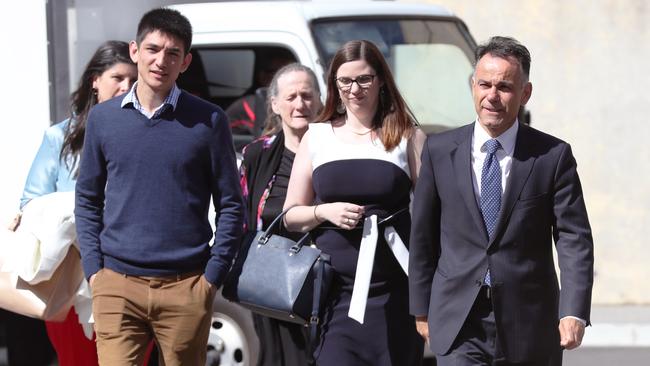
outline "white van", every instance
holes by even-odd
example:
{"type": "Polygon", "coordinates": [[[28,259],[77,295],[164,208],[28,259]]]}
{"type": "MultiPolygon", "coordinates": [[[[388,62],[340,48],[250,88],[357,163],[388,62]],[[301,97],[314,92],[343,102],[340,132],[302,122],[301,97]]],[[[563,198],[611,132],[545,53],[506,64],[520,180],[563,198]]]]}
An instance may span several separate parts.
{"type": "MultiPolygon", "coordinates": [[[[325,91],[327,65],[338,48],[348,40],[361,39],[370,40],[378,46],[388,61],[400,90],[425,131],[429,133],[466,124],[475,118],[470,89],[470,81],[475,43],[464,23],[449,11],[439,6],[410,4],[386,1],[276,1],[253,2],[240,2],[198,3],[172,6],[189,18],[194,30],[193,47],[193,61],[189,70],[178,79],[181,87],[217,104],[225,109],[236,99],[261,87],[255,75],[269,66],[271,55],[281,53],[291,55],[294,60],[312,68],[319,78],[321,90],[325,91]]],[[[255,365],[259,346],[248,312],[219,297],[216,302],[213,325],[209,343],[211,357],[219,357],[219,365],[255,365]]],[[[238,147],[253,139],[261,130],[259,124],[252,134],[234,134],[238,147]]],[[[256,112],[263,113],[263,108],[255,108],[256,112]]]]}
{"type": "MultiPolygon", "coordinates": [[[[335,51],[347,40],[366,39],[376,44],[383,53],[392,69],[399,87],[409,105],[426,131],[431,132],[442,127],[448,128],[468,123],[475,117],[469,85],[472,68],[474,42],[463,22],[447,10],[438,6],[381,1],[361,1],[353,2],[266,1],[262,2],[235,2],[191,4],[173,6],[189,18],[194,28],[193,48],[194,58],[184,80],[183,75],[178,83],[225,108],[235,99],[264,85],[256,85],[255,75],[273,53],[289,51],[297,61],[311,67],[319,77],[326,74],[328,64],[335,51]],[[191,83],[184,82],[190,77],[191,83]]],[[[325,89],[325,80],[320,77],[321,91],[325,89]]]]}

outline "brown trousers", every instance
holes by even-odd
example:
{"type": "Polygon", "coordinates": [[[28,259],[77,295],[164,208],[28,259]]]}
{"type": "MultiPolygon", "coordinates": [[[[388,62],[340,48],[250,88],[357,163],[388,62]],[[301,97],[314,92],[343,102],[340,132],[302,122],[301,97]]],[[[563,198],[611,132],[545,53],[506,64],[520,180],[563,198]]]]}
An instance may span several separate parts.
{"type": "Polygon", "coordinates": [[[166,277],[145,277],[120,274],[108,269],[102,269],[96,275],[92,285],[93,308],[99,364],[103,366],[142,365],[147,345],[153,338],[160,349],[159,362],[161,366],[192,365],[205,365],[208,335],[211,323],[212,307],[215,291],[200,272],[166,277]]]}

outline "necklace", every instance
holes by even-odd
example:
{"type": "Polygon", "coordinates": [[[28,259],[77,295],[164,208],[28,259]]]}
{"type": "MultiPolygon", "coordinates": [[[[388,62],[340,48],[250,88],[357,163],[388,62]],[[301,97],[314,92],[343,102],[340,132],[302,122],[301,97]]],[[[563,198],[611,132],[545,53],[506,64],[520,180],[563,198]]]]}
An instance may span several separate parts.
{"type": "Polygon", "coordinates": [[[366,135],[370,133],[376,129],[374,127],[367,130],[368,131],[360,132],[356,131],[348,124],[347,117],[345,120],[345,125],[350,132],[357,135],[361,136],[366,135]]]}
{"type": "Polygon", "coordinates": [[[361,136],[366,135],[372,132],[375,129],[370,129],[364,132],[359,132],[355,131],[350,128],[347,129],[354,134],[361,136]]]}

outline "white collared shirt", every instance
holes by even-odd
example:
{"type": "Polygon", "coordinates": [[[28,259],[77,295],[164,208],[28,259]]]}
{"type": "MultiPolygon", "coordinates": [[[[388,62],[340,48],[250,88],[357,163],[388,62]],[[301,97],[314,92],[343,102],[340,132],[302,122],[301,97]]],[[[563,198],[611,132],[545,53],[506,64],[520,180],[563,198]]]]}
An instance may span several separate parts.
{"type": "MultiPolygon", "coordinates": [[[[480,207],[481,178],[483,165],[487,154],[484,146],[485,142],[493,138],[481,127],[477,117],[474,127],[471,148],[472,182],[476,199],[480,207]]],[[[515,148],[517,134],[519,126],[518,120],[515,120],[512,126],[495,139],[499,141],[501,148],[495,153],[499,162],[501,173],[501,183],[502,187],[501,194],[505,193],[512,164],[512,159],[515,148]]]]}

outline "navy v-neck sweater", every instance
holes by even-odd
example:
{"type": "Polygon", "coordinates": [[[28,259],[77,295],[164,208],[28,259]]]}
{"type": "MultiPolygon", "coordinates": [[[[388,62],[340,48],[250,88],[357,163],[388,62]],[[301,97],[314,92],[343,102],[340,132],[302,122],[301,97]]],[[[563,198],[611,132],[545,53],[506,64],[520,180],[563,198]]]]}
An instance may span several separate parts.
{"type": "Polygon", "coordinates": [[[149,119],[131,106],[120,107],[123,96],[117,97],[94,107],[89,114],[76,189],[75,216],[84,272],[88,278],[103,267],[125,274],[144,276],[164,276],[203,270],[208,281],[220,287],[242,236],[243,207],[231,135],[227,118],[221,108],[182,91],[175,110],[168,108],[157,118],[149,119]],[[211,196],[216,210],[216,228],[214,246],[208,244],[213,235],[208,218],[209,205],[211,196]]]}

